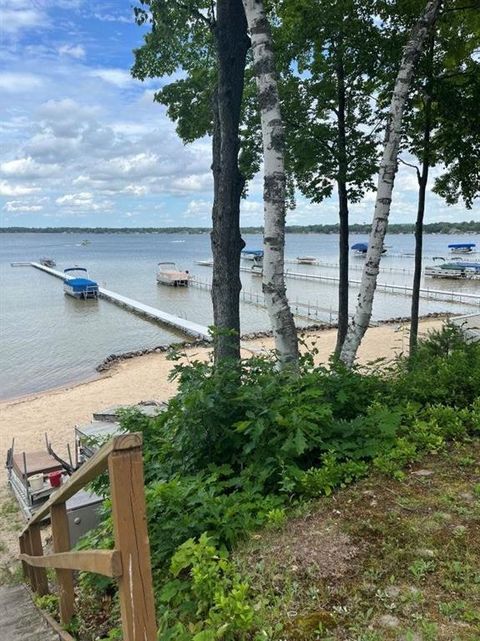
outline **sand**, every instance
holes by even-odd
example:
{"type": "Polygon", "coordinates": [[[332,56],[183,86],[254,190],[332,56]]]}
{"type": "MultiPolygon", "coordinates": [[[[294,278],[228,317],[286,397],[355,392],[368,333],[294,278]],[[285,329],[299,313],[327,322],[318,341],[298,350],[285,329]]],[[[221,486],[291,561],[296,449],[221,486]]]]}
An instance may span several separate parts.
{"type": "MultiPolygon", "coordinates": [[[[15,436],[15,451],[44,449],[44,433],[48,434],[54,448],[62,453],[67,442],[73,445],[75,425],[91,422],[92,413],[116,404],[134,404],[144,400],[167,400],[175,394],[176,384],[168,380],[173,364],[164,353],[146,355],[121,362],[97,379],[0,403],[0,456],[4,457],[15,436]]],[[[366,363],[379,358],[390,359],[408,347],[408,325],[388,324],[369,329],[359,350],[359,362],[366,363]]],[[[325,330],[308,335],[307,343],[313,342],[319,352],[316,360],[320,363],[327,361],[335,346],[336,330],[325,330]]],[[[273,343],[271,338],[250,340],[245,345],[254,349],[272,349],[273,343]]],[[[440,328],[443,320],[424,320],[420,324],[420,333],[440,328]]],[[[188,358],[207,358],[209,350],[204,347],[189,350],[188,358]]],[[[248,350],[243,353],[248,357],[248,350]]]]}

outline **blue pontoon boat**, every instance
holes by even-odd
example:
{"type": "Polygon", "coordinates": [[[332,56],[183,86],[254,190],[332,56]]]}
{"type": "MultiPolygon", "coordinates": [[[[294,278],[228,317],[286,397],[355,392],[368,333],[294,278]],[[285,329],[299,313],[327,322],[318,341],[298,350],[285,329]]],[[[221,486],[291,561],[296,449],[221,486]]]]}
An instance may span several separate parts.
{"type": "Polygon", "coordinates": [[[64,292],[73,297],[79,299],[97,299],[99,290],[98,284],[94,281],[89,279],[87,269],[82,267],[72,267],[64,270],[65,277],[64,282],[64,292]],[[76,274],[71,275],[71,274],[76,272],[76,274]]]}
{"type": "MultiPolygon", "coordinates": [[[[366,255],[366,254],[368,250],[368,243],[366,242],[359,242],[351,246],[351,248],[355,253],[355,255],[359,255],[361,256],[366,255]]],[[[382,251],[382,254],[386,253],[387,249],[385,246],[382,251]]]]}
{"type": "Polygon", "coordinates": [[[476,247],[476,243],[452,243],[448,245],[448,247],[452,253],[472,253],[476,247]]]}
{"type": "Polygon", "coordinates": [[[245,249],[241,251],[241,255],[243,259],[248,260],[256,260],[263,259],[264,254],[264,250],[253,250],[245,249]]]}

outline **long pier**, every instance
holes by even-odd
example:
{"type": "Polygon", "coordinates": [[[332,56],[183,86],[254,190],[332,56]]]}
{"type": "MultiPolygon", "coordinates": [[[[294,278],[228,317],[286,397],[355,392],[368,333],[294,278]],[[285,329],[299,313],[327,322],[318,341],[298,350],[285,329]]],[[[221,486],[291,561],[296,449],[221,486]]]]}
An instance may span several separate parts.
{"type": "MultiPolygon", "coordinates": [[[[109,302],[163,325],[179,330],[188,335],[204,340],[211,341],[211,337],[209,333],[208,328],[193,322],[175,316],[157,309],[153,307],[106,289],[99,287],[99,297],[109,302]]],[[[71,278],[59,271],[32,261],[31,266],[63,280],[71,278]]]]}
{"type": "MultiPolygon", "coordinates": [[[[426,288],[420,288],[420,296],[424,298],[447,301],[465,304],[480,305],[480,295],[467,292],[455,292],[447,290],[438,290],[426,288]]],[[[287,270],[285,273],[285,278],[292,278],[300,280],[304,280],[322,282],[327,282],[335,284],[339,284],[339,278],[337,277],[291,271],[287,270]]],[[[376,290],[407,295],[412,294],[413,288],[406,285],[399,285],[383,283],[377,283],[376,290]]],[[[349,279],[349,284],[356,286],[361,284],[361,280],[349,279]]]]}
{"type": "MultiPolygon", "coordinates": [[[[381,265],[380,272],[383,273],[387,272],[394,273],[399,273],[409,275],[413,275],[414,271],[408,268],[394,267],[393,266],[381,265]]],[[[322,260],[316,260],[316,262],[311,265],[315,267],[319,267],[334,268],[337,272],[339,269],[339,264],[337,263],[321,261],[322,260]]],[[[353,260],[349,262],[349,270],[359,271],[363,271],[363,264],[357,263],[353,260]]],[[[298,260],[290,259],[285,259],[284,262],[286,264],[303,265],[298,260]]]]}

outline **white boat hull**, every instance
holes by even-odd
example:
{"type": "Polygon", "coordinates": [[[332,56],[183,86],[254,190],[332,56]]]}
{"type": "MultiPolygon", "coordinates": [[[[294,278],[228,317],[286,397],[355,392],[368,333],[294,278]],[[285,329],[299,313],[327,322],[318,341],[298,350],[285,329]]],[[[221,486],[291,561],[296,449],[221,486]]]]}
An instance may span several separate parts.
{"type": "Polygon", "coordinates": [[[163,274],[159,274],[157,277],[157,283],[163,285],[175,287],[188,287],[189,283],[189,279],[188,274],[186,277],[180,276],[181,277],[174,276],[170,276],[163,274]]]}
{"type": "Polygon", "coordinates": [[[98,297],[98,287],[94,287],[88,288],[82,291],[76,291],[66,283],[64,285],[64,293],[78,300],[95,299],[99,298],[98,297]]]}

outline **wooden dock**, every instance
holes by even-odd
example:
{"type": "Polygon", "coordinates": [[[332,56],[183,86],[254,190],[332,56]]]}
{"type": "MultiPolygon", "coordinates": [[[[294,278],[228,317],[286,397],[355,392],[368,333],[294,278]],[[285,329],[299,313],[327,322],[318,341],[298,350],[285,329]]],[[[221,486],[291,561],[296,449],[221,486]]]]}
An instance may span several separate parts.
{"type": "MultiPolygon", "coordinates": [[[[439,290],[427,288],[420,288],[420,297],[432,300],[436,300],[473,305],[478,306],[480,303],[480,294],[476,294],[468,292],[456,292],[448,290],[439,290]]],[[[309,273],[295,272],[288,270],[285,273],[285,277],[294,279],[338,284],[340,278],[309,273]]],[[[377,290],[396,294],[411,295],[413,290],[411,286],[395,284],[381,283],[377,283],[376,288],[377,290]]],[[[349,284],[355,286],[360,286],[362,280],[349,279],[349,284]]]]}
{"type": "MultiPolygon", "coordinates": [[[[204,340],[211,341],[211,337],[207,327],[198,324],[178,317],[122,295],[107,289],[99,287],[99,297],[107,301],[160,324],[180,331],[187,335],[204,340]]],[[[72,278],[57,270],[45,266],[32,261],[31,266],[63,280],[72,278]]]]}

